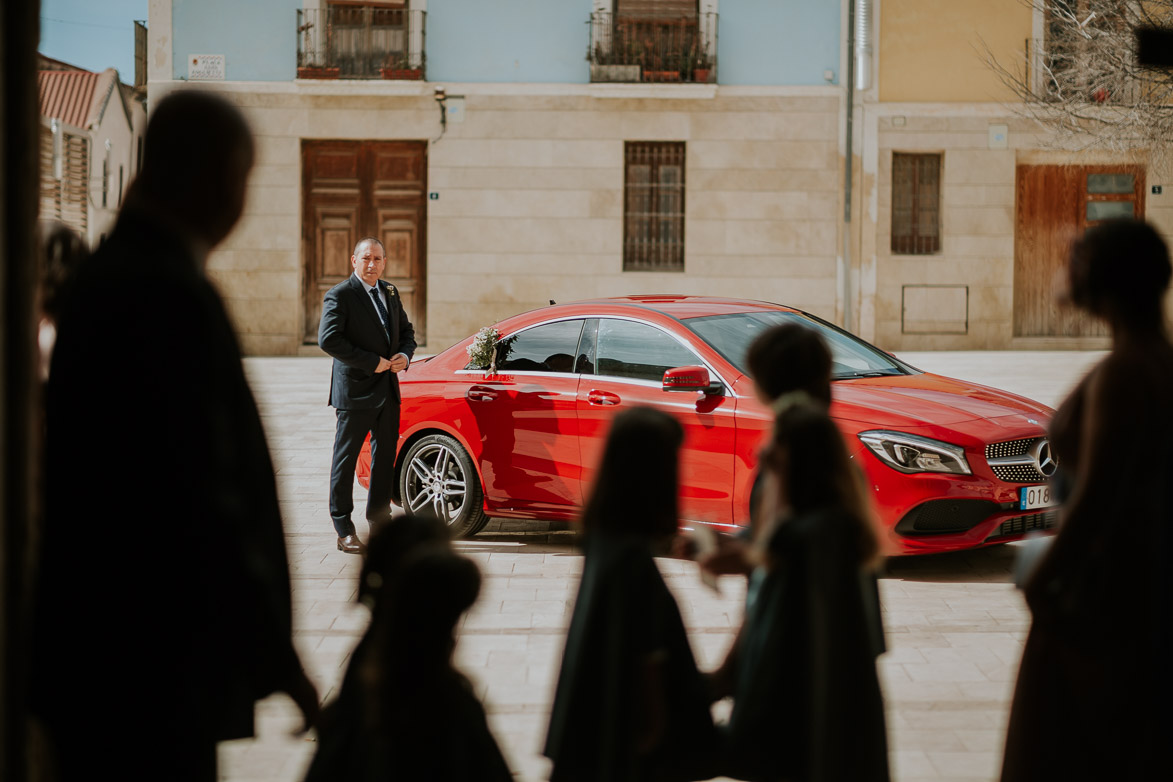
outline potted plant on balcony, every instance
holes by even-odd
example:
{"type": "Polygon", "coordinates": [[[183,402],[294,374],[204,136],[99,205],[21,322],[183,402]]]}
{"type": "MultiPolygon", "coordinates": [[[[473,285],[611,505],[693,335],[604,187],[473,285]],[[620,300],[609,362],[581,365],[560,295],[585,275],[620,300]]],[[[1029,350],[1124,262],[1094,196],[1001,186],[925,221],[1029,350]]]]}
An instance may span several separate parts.
{"type": "Polygon", "coordinates": [[[604,48],[603,43],[596,43],[594,50],[591,60],[591,82],[638,82],[640,78],[640,67],[631,52],[629,43],[614,43],[610,50],[604,48]]]}
{"type": "Polygon", "coordinates": [[[328,67],[321,65],[311,63],[297,68],[297,79],[336,79],[340,78],[340,67],[328,67]]]}
{"type": "Polygon", "coordinates": [[[702,47],[698,49],[695,44],[691,53],[691,68],[692,80],[697,83],[708,83],[712,73],[712,61],[707,51],[702,47]]]}
{"type": "Polygon", "coordinates": [[[649,59],[649,64],[644,67],[643,76],[645,82],[680,82],[685,64],[683,56],[677,55],[662,55],[654,52],[649,59]]]}
{"type": "Polygon", "coordinates": [[[406,55],[402,53],[391,53],[385,58],[383,66],[380,70],[383,79],[394,80],[420,80],[422,76],[422,67],[410,67],[406,55]]]}

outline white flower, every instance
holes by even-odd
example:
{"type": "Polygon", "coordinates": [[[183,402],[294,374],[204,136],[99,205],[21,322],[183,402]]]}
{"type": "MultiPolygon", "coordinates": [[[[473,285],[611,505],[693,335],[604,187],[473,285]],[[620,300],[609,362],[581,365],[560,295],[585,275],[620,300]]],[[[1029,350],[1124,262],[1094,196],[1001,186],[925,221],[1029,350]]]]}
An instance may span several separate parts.
{"type": "Polygon", "coordinates": [[[470,366],[477,368],[489,368],[493,358],[493,353],[500,339],[499,333],[494,327],[486,326],[478,330],[473,340],[466,348],[470,362],[470,366]]]}

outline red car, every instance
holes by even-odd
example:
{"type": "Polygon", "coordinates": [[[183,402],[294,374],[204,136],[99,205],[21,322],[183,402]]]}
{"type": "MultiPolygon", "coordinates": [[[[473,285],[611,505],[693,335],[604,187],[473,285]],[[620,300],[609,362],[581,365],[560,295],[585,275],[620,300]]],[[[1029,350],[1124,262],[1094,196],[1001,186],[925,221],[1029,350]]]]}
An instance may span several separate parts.
{"type": "MultiPolygon", "coordinates": [[[[432,508],[448,521],[456,535],[475,535],[491,517],[575,519],[590,487],[611,417],[625,406],[651,405],[675,414],[684,425],[686,436],[680,459],[682,521],[732,528],[748,523],[748,502],[759,446],[772,417],[755,398],[743,361],[748,344],[768,326],[793,320],[820,332],[834,354],[833,414],[868,479],[879,518],[899,553],[929,553],[1003,543],[1055,525],[1048,480],[1056,467],[1045,432],[1053,409],[997,389],[925,373],[810,314],[775,304],[723,298],[649,295],[552,305],[496,323],[501,339],[495,371],[469,361],[471,337],[431,358],[417,361],[400,378],[403,399],[396,471],[397,501],[412,512],[432,508]]],[[[369,472],[369,452],[364,449],[357,472],[364,486],[369,472]]]]}

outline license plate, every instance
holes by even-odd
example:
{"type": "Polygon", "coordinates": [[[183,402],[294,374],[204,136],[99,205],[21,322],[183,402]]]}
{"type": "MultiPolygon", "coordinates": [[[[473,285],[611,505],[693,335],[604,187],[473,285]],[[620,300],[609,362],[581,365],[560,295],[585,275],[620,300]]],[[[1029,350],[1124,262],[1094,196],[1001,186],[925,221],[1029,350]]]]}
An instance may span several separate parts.
{"type": "Polygon", "coordinates": [[[1058,500],[1054,498],[1051,487],[1044,485],[1038,486],[1022,487],[1020,490],[1020,510],[1027,510],[1053,507],[1058,505],[1058,500]]]}

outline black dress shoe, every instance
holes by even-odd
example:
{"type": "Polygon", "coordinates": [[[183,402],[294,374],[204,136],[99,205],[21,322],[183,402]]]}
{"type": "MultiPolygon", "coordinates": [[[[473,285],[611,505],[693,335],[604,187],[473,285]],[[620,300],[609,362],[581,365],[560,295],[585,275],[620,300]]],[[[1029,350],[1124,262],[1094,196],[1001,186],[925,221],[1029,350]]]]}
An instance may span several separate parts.
{"type": "Polygon", "coordinates": [[[367,546],[354,534],[346,536],[337,538],[337,549],[345,553],[356,554],[364,554],[367,546]]]}

